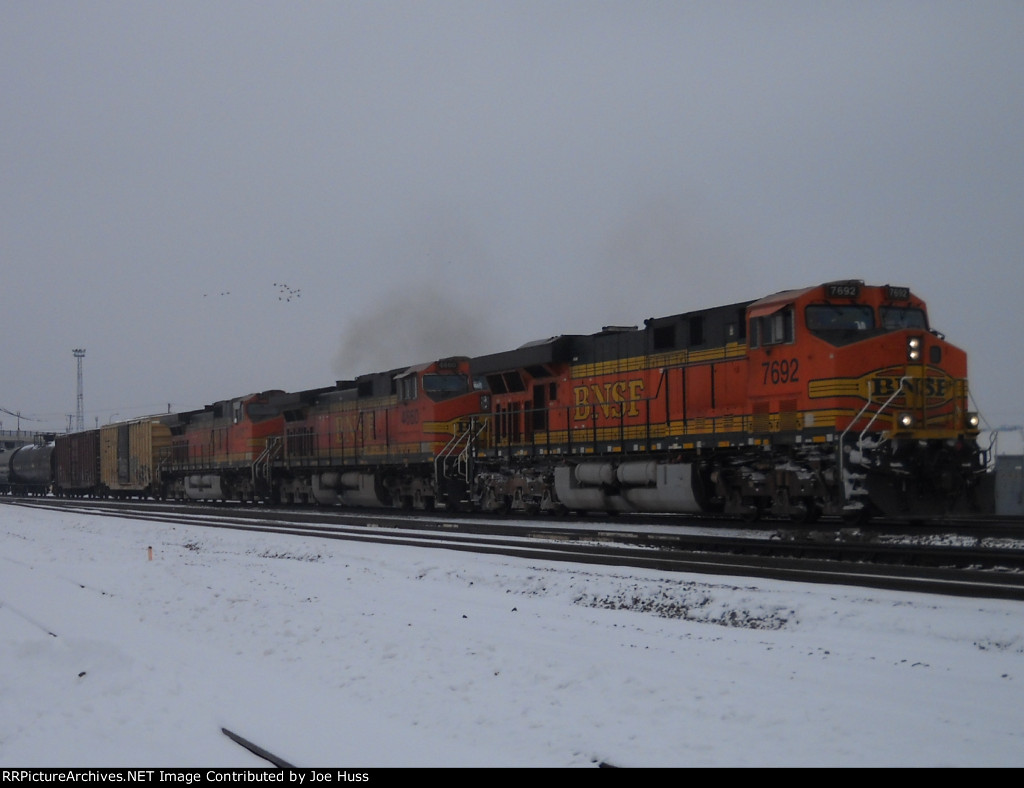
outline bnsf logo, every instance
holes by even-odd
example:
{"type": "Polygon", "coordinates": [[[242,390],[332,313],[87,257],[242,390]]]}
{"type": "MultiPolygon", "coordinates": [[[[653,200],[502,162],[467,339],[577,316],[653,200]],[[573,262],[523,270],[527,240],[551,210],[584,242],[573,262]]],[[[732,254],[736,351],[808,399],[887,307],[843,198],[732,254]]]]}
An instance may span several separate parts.
{"type": "Polygon", "coordinates": [[[605,418],[620,418],[624,416],[639,416],[640,412],[636,404],[643,392],[643,380],[619,381],[573,387],[575,408],[573,414],[574,420],[586,420],[592,416],[595,405],[605,418]]]}
{"type": "MultiPolygon", "coordinates": [[[[903,381],[903,392],[912,395],[922,395],[930,399],[937,399],[944,402],[952,398],[952,381],[945,377],[929,377],[922,379],[910,379],[903,381]]],[[[900,389],[901,378],[877,376],[872,379],[872,392],[875,397],[890,397],[900,389]]]]}

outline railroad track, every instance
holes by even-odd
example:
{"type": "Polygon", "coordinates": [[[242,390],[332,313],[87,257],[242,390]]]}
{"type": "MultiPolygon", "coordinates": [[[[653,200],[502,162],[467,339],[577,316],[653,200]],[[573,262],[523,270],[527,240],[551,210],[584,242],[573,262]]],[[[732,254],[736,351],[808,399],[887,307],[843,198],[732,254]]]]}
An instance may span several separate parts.
{"type": "Polygon", "coordinates": [[[275,508],[37,498],[4,500],[11,504],[200,527],[269,532],[301,536],[456,550],[538,560],[637,567],[672,572],[754,577],[954,595],[1024,600],[1024,549],[1012,542],[994,546],[935,545],[912,541],[882,543],[877,534],[853,529],[787,529],[740,532],[724,529],[642,525],[619,522],[514,521],[455,516],[449,513],[411,514],[383,511],[275,508]]]}

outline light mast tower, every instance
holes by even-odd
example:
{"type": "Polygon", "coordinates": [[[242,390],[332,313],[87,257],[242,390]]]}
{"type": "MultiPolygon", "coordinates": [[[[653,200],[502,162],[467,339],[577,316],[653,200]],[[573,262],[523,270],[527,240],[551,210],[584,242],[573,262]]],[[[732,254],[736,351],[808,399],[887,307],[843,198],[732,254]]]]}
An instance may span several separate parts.
{"type": "Polygon", "coordinates": [[[86,351],[84,348],[73,349],[73,354],[77,361],[77,404],[76,431],[84,431],[84,408],[83,385],[83,361],[86,351]]]}

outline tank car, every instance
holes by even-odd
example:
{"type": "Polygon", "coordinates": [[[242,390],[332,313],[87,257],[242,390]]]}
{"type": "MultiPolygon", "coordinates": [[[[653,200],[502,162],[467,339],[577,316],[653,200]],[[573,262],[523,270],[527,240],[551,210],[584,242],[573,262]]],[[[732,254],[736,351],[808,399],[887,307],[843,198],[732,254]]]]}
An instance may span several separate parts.
{"type": "Polygon", "coordinates": [[[11,480],[10,459],[15,451],[29,442],[20,438],[5,438],[0,441],[0,494],[10,494],[14,491],[11,485],[11,480]]]}
{"type": "Polygon", "coordinates": [[[28,443],[9,449],[4,445],[0,450],[0,464],[3,468],[0,472],[0,482],[5,492],[16,495],[47,495],[51,489],[53,472],[52,459],[54,444],[52,440],[35,443],[28,443]]]}
{"type": "Polygon", "coordinates": [[[474,450],[477,501],[484,507],[666,512],[722,512],[751,520],[768,513],[807,521],[826,513],[855,520],[875,514],[916,518],[988,508],[991,486],[987,457],[978,444],[978,416],[969,409],[966,354],[930,327],[925,303],[906,287],[872,286],[855,279],[782,292],[766,298],[645,321],[643,327],[607,327],[596,335],[559,337],[470,361],[473,374],[485,381],[494,401],[474,450]]]}

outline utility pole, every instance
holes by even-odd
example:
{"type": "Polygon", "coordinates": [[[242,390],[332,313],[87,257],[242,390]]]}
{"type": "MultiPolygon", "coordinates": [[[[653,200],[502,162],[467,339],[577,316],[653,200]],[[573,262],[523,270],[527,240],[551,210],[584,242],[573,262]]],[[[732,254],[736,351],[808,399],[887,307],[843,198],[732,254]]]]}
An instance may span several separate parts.
{"type": "Polygon", "coordinates": [[[77,361],[77,404],[76,431],[84,431],[84,408],[83,385],[83,361],[86,351],[84,348],[73,349],[73,354],[77,361]]]}

